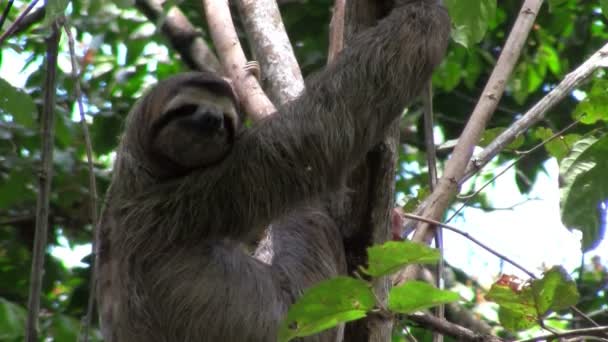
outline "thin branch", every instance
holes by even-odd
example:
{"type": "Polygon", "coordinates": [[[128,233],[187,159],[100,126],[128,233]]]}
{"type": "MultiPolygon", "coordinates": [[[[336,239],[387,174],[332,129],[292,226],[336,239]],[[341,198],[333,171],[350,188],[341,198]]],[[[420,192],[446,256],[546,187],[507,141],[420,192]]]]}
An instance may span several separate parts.
{"type": "Polygon", "coordinates": [[[96,283],[95,264],[97,253],[97,248],[99,239],[97,225],[98,214],[97,210],[98,206],[98,199],[95,175],[93,161],[93,150],[89,130],[86,120],[81,91],[80,78],[74,45],[74,40],[69,23],[65,21],[64,26],[64,30],[68,38],[68,42],[72,71],[72,76],[75,82],[75,94],[80,116],[80,121],[84,135],[89,177],[90,213],[91,224],[93,231],[93,237],[90,270],[90,288],[86,314],[83,319],[82,328],[82,341],[88,342],[88,334],[91,323],[95,294],[96,283]]]}
{"type": "MultiPolygon", "coordinates": [[[[434,139],[434,117],[432,97],[433,96],[432,87],[432,82],[428,82],[423,94],[424,130],[425,146],[427,163],[429,178],[429,188],[431,192],[435,189],[437,178],[436,146],[434,139]]],[[[437,289],[443,289],[443,277],[445,265],[443,255],[444,255],[443,244],[443,233],[441,227],[433,227],[435,235],[435,245],[441,254],[435,270],[436,274],[435,277],[437,289]]],[[[441,304],[435,308],[435,316],[440,319],[445,318],[445,306],[441,304]]],[[[443,336],[439,333],[435,331],[433,333],[433,342],[443,342],[443,336]]]]}
{"type": "Polygon", "coordinates": [[[258,120],[275,112],[275,108],[263,91],[257,79],[249,72],[245,68],[247,61],[239,41],[231,16],[227,1],[209,0],[203,0],[203,4],[209,28],[217,51],[223,66],[224,71],[230,78],[232,82],[240,101],[243,106],[245,111],[251,115],[254,120],[258,120]]]}
{"type": "Polygon", "coordinates": [[[34,24],[39,22],[43,20],[45,16],[46,12],[46,8],[47,7],[43,6],[36,9],[30,13],[17,24],[14,27],[11,33],[12,36],[17,35],[23,32],[29,28],[34,24]]]}
{"type": "Polygon", "coordinates": [[[433,95],[431,81],[427,85],[423,95],[424,119],[424,131],[426,155],[429,177],[429,187],[432,192],[434,190],[438,178],[437,174],[436,147],[434,140],[434,117],[432,97],[433,95]]]}
{"type": "Polygon", "coordinates": [[[588,328],[572,330],[565,332],[560,333],[541,336],[536,337],[517,341],[518,342],[533,342],[557,339],[561,339],[570,337],[585,336],[593,336],[597,337],[600,336],[604,336],[608,331],[608,326],[604,326],[600,327],[588,328]]]}
{"type": "Polygon", "coordinates": [[[46,77],[44,87],[44,101],[41,121],[42,127],[41,168],[39,172],[39,182],[36,215],[36,227],[33,252],[28,303],[28,312],[26,326],[25,341],[34,342],[38,341],[38,316],[40,308],[40,299],[42,284],[45,253],[47,241],[49,218],[50,197],[52,176],[53,146],[54,138],[54,113],[56,102],[56,78],[58,49],[61,32],[59,28],[59,22],[55,21],[51,26],[51,34],[46,40],[47,45],[46,62],[46,77]]]}
{"type": "Polygon", "coordinates": [[[280,105],[293,100],[299,96],[305,88],[303,78],[291,44],[285,30],[279,10],[275,0],[235,0],[246,32],[253,50],[253,54],[260,65],[269,97],[275,104],[280,105]]]}
{"type": "Polygon", "coordinates": [[[598,69],[608,65],[608,43],[607,43],[576,69],[570,73],[553,89],[518,120],[510,126],[496,138],[469,164],[463,177],[459,178],[459,183],[464,182],[490,161],[495,156],[520,135],[530,128],[534,124],[543,119],[548,111],[554,106],[561,101],[586,80],[598,69]]]}
{"type": "MultiPolygon", "coordinates": [[[[538,277],[528,270],[506,256],[497,252],[484,244],[469,234],[452,226],[440,222],[435,220],[429,219],[414,214],[402,213],[403,216],[411,219],[424,222],[431,225],[437,225],[454,232],[468,239],[482,248],[507,262],[519,269],[533,279],[538,279],[538,277]]],[[[577,315],[589,323],[597,327],[599,327],[598,323],[574,306],[570,306],[569,309],[573,311],[577,315]]],[[[399,273],[393,278],[397,280],[393,283],[400,284],[410,279],[410,278],[404,279],[405,276],[409,275],[409,273],[399,273]]]]}
{"type": "Polygon", "coordinates": [[[184,62],[193,70],[206,71],[221,73],[221,65],[217,58],[203,39],[199,31],[188,19],[179,8],[174,6],[166,14],[162,7],[163,1],[157,0],[135,0],[136,7],[152,22],[159,25],[162,32],[167,38],[172,46],[179,54],[184,62]]]}
{"type": "MultiPolygon", "coordinates": [[[[442,216],[458,189],[458,180],[461,179],[471,158],[474,148],[477,144],[503,93],[508,80],[521,53],[523,46],[535,20],[543,0],[525,0],[519,15],[506,42],[501,54],[479,101],[472,114],[459,139],[452,156],[447,162],[443,177],[439,180],[436,190],[429,197],[430,206],[425,209],[422,216],[437,219],[442,216]]],[[[420,224],[414,235],[413,240],[417,242],[429,242],[433,235],[433,231],[425,224],[420,224]]]]}
{"type": "Polygon", "coordinates": [[[439,319],[433,316],[424,314],[412,314],[410,315],[404,316],[409,320],[416,323],[422,327],[426,328],[434,332],[438,332],[450,336],[459,341],[486,342],[502,342],[503,340],[490,334],[483,334],[477,333],[461,326],[450,322],[443,319],[439,319]]]}
{"type": "Polygon", "coordinates": [[[562,135],[580,122],[580,119],[565,127],[565,128],[554,134],[550,137],[535,146],[518,157],[511,163],[505,168],[493,177],[481,187],[477,190],[471,195],[466,198],[464,202],[446,222],[449,222],[464,209],[469,202],[473,198],[483,191],[484,189],[495,181],[510,169],[523,159],[530,155],[530,154],[544,146],[551,141],[558,137],[562,135]]]}
{"type": "Polygon", "coordinates": [[[403,213],[403,216],[417,221],[426,222],[424,223],[440,226],[464,237],[492,254],[509,263],[515,267],[519,269],[530,277],[536,279],[537,277],[531,272],[516,262],[512,260],[506,256],[498,252],[484,244],[472,236],[470,234],[452,226],[440,222],[435,220],[429,219],[413,214],[403,213]]]}
{"type": "Polygon", "coordinates": [[[1,36],[0,34],[0,45],[9,37],[10,37],[15,29],[25,17],[33,8],[37,3],[38,0],[32,0],[28,6],[26,8],[17,18],[7,29],[1,36]]]}
{"type": "Polygon", "coordinates": [[[344,46],[344,27],[345,5],[346,0],[335,0],[333,8],[333,12],[330,24],[329,44],[328,55],[328,59],[327,64],[330,64],[337,56],[344,46]]]}
{"type": "Polygon", "coordinates": [[[1,16],[0,17],[0,29],[1,29],[5,22],[11,9],[14,2],[14,0],[9,0],[1,16]]]}

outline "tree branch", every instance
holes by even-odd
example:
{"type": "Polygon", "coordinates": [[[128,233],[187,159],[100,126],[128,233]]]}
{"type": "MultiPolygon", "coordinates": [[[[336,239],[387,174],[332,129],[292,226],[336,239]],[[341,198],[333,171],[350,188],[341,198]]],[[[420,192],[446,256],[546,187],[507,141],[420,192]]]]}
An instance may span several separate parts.
{"type": "Polygon", "coordinates": [[[37,3],[37,0],[34,0],[30,2],[30,3],[26,8],[17,18],[7,29],[4,33],[0,35],[0,45],[9,37],[14,33],[16,29],[24,19],[37,3]]]}
{"type": "Polygon", "coordinates": [[[93,161],[93,149],[83,104],[80,81],[80,74],[78,70],[78,64],[76,60],[75,45],[74,40],[69,23],[65,20],[64,25],[64,30],[68,38],[68,43],[72,70],[72,74],[75,84],[74,90],[80,117],[80,121],[82,128],[85,142],[89,180],[90,210],[90,216],[93,233],[91,260],[89,269],[90,273],[90,287],[86,313],[82,323],[81,335],[84,342],[88,342],[89,333],[93,312],[96,284],[97,277],[96,272],[95,262],[97,254],[97,248],[99,239],[97,226],[98,212],[97,214],[98,200],[97,189],[93,161]]]}
{"type": "Polygon", "coordinates": [[[231,16],[227,1],[209,0],[203,0],[203,5],[211,34],[219,56],[222,63],[224,72],[229,76],[232,81],[237,95],[246,112],[250,114],[254,120],[258,120],[277,111],[274,106],[266,96],[256,78],[249,72],[245,68],[247,61],[239,41],[231,16]]]}
{"type": "Polygon", "coordinates": [[[160,28],[162,32],[167,38],[174,49],[178,52],[185,64],[193,70],[206,71],[221,73],[221,67],[220,63],[205,41],[201,37],[199,30],[192,25],[188,19],[179,8],[173,7],[165,14],[162,7],[163,1],[159,0],[136,0],[135,5],[148,19],[154,23],[160,23],[160,28]]]}
{"type": "Polygon", "coordinates": [[[608,330],[608,326],[604,326],[600,327],[588,328],[572,330],[566,332],[554,334],[545,335],[523,340],[517,342],[532,342],[550,340],[560,340],[571,337],[593,336],[600,337],[605,337],[608,330]]]}
{"type": "Polygon", "coordinates": [[[29,342],[36,342],[38,338],[38,316],[40,308],[40,299],[44,267],[44,262],[48,231],[51,184],[52,178],[53,145],[54,141],[54,114],[56,102],[56,79],[58,50],[60,35],[59,22],[55,21],[51,26],[51,34],[46,40],[47,45],[46,62],[46,75],[44,87],[44,101],[41,121],[42,127],[41,168],[39,172],[39,182],[36,215],[36,227],[32,260],[28,305],[25,340],[29,342]]]}
{"type": "Polygon", "coordinates": [[[291,101],[298,97],[304,89],[304,81],[290,42],[284,27],[278,7],[275,0],[237,0],[236,3],[256,59],[259,62],[267,90],[268,95],[273,102],[278,105],[291,101]]]}
{"type": "Polygon", "coordinates": [[[407,319],[418,324],[419,325],[432,331],[435,331],[450,336],[459,341],[490,342],[503,342],[503,340],[490,334],[479,334],[463,327],[442,319],[439,319],[433,316],[424,314],[414,314],[405,316],[407,319]]]}
{"type": "MultiPolygon", "coordinates": [[[[446,210],[451,200],[458,190],[458,180],[462,178],[466,168],[471,158],[474,148],[477,144],[503,93],[508,79],[521,53],[522,48],[529,33],[543,0],[525,0],[521,10],[494,69],[480,99],[459,139],[452,156],[447,162],[444,174],[437,184],[437,188],[429,197],[429,205],[423,212],[422,216],[438,220],[446,210]]],[[[429,229],[429,224],[419,224],[412,241],[429,243],[434,235],[433,229],[429,229]]]]}
{"type": "Polygon", "coordinates": [[[597,69],[608,66],[608,43],[607,43],[576,69],[570,73],[552,90],[527,112],[518,120],[510,126],[490,143],[474,160],[470,162],[463,177],[459,179],[459,183],[464,182],[490,161],[495,156],[519,136],[534,124],[543,119],[548,111],[572,92],[577,87],[590,77],[597,69]]]}

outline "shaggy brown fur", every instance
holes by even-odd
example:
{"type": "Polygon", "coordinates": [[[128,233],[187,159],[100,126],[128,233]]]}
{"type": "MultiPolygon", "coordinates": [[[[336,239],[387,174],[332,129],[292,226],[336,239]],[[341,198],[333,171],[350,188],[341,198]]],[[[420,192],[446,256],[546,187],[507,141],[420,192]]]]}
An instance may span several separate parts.
{"type": "MultiPolygon", "coordinates": [[[[326,212],[324,198],[341,189],[346,175],[383,136],[386,129],[421,90],[444,55],[449,35],[450,22],[446,12],[435,0],[408,0],[375,26],[361,34],[333,63],[308,82],[306,91],[300,98],[278,109],[280,113],[238,132],[225,156],[211,165],[185,168],[170,155],[165,155],[152,145],[155,123],[163,119],[163,109],[187,84],[230,97],[230,90],[223,80],[210,74],[188,73],[160,82],[130,112],[119,149],[102,223],[99,294],[104,337],[109,341],[272,341],[276,339],[277,327],[288,307],[307,287],[319,281],[345,272],[344,253],[339,229],[326,212]],[[270,223],[272,227],[273,257],[270,264],[263,263],[249,255],[242,246],[255,243],[270,223]]],[[[342,341],[341,328],[304,339],[308,341],[342,341]]],[[[196,144],[189,152],[194,158],[205,151],[196,144]]],[[[171,145],[175,140],[165,137],[161,144],[171,145]]]]}

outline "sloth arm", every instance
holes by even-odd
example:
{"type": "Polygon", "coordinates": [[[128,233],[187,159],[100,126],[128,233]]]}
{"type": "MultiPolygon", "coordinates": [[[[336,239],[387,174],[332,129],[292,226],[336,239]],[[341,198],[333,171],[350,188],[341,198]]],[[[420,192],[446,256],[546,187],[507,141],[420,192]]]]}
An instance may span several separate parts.
{"type": "Polygon", "coordinates": [[[190,194],[190,200],[201,202],[201,192],[205,203],[216,203],[190,217],[195,221],[206,225],[205,235],[246,240],[257,239],[262,229],[273,220],[293,208],[341,186],[346,174],[383,136],[387,128],[422,89],[444,56],[449,36],[450,21],[445,9],[432,0],[419,0],[395,9],[374,27],[362,32],[332,64],[308,81],[306,92],[297,99],[279,108],[279,113],[255,124],[238,137],[229,156],[217,166],[196,172],[187,177],[201,177],[201,182],[183,182],[190,187],[179,190],[190,194]],[[202,188],[196,187],[191,184],[200,184],[202,188]]]}

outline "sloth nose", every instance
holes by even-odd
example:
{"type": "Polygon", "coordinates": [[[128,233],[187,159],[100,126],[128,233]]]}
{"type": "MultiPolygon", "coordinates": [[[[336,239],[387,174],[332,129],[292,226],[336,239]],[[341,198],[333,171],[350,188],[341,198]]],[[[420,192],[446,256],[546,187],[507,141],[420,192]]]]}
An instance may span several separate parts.
{"type": "Polygon", "coordinates": [[[216,109],[212,108],[199,108],[191,117],[191,121],[194,127],[203,131],[208,132],[215,131],[219,129],[223,126],[224,114],[220,111],[216,109]]]}

